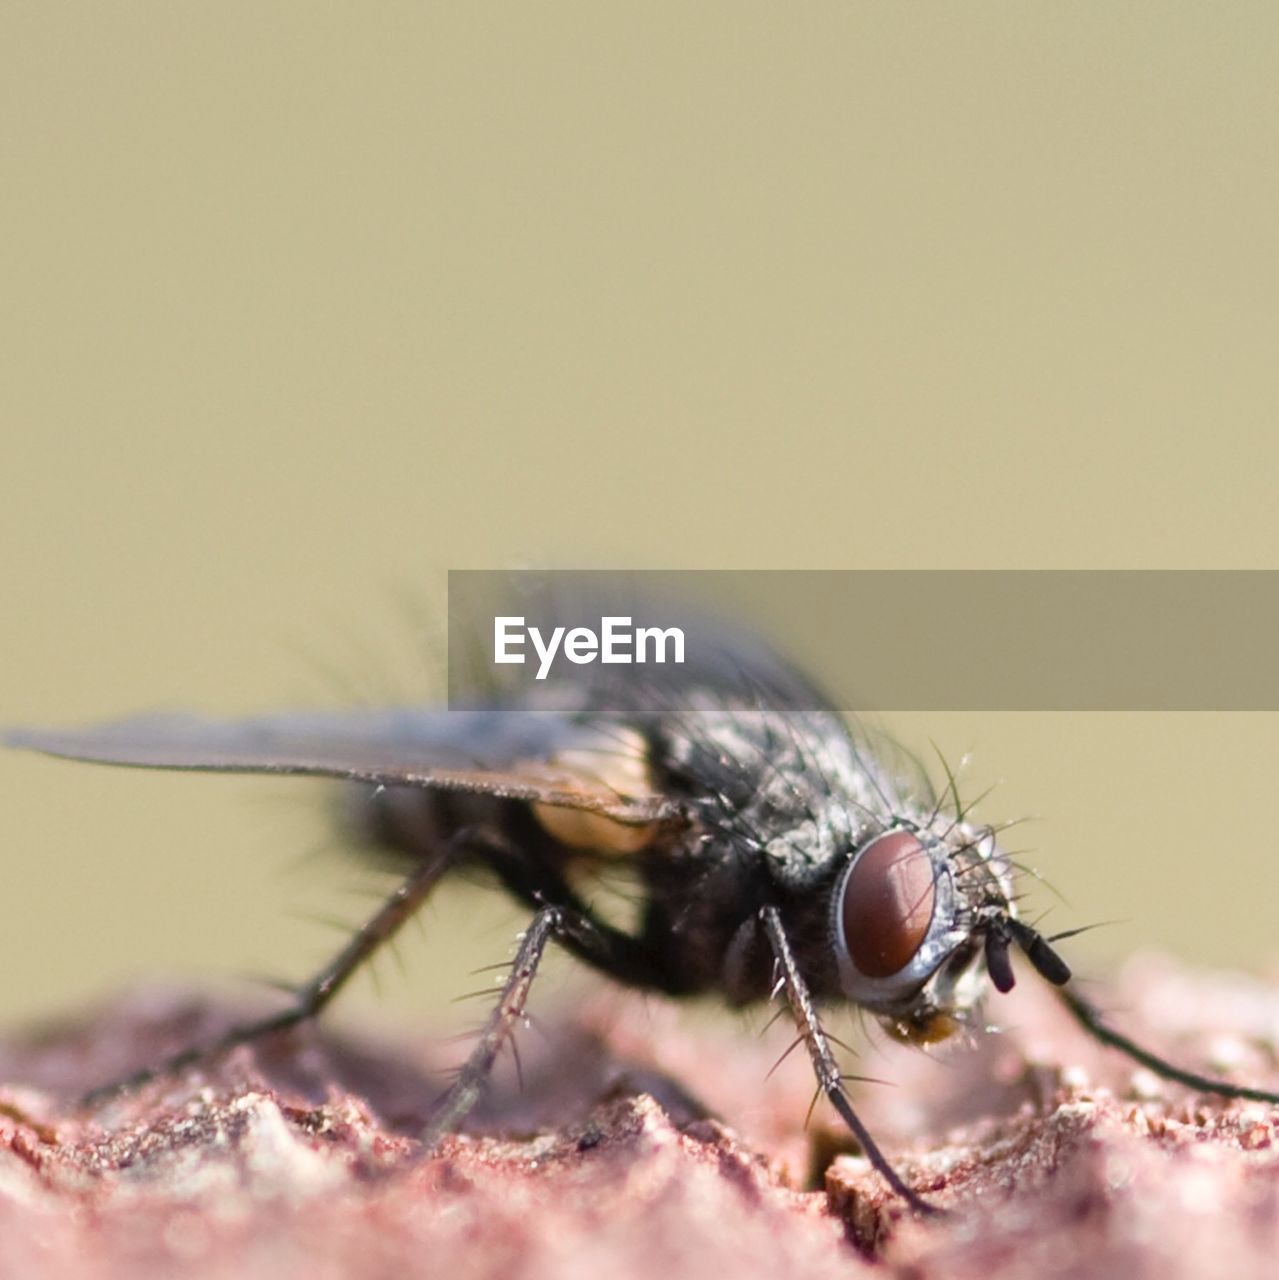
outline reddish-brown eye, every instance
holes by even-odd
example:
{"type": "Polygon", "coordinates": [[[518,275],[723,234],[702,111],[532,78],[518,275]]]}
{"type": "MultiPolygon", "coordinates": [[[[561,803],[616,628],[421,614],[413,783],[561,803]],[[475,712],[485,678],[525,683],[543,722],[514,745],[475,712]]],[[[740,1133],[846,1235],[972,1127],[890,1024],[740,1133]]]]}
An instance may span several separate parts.
{"type": "Polygon", "coordinates": [[[844,939],[854,967],[867,978],[891,977],[911,962],[927,936],[934,912],[936,894],[933,863],[920,840],[909,831],[897,830],[876,838],[860,853],[845,881],[842,908],[844,939]]]}

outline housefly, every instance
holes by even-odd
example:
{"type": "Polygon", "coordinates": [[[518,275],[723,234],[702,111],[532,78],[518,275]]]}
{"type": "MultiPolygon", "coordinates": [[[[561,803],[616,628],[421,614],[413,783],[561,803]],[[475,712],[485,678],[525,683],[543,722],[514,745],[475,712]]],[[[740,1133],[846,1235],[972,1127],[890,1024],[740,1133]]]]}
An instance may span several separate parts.
{"type": "Polygon", "coordinates": [[[870,1012],[897,1039],[926,1045],[979,1026],[982,997],[1014,986],[1013,955],[1019,952],[1089,1032],[1165,1077],[1216,1094],[1279,1103],[1279,1095],[1228,1084],[1179,1069],[1115,1031],[1069,985],[1070,969],[1049,938],[1018,916],[1012,866],[994,828],[973,822],[953,784],[936,791],[912,757],[854,726],[801,675],[751,637],[729,638],[710,656],[658,681],[630,671],[625,680],[577,671],[550,688],[482,699],[467,707],[289,714],[221,722],[183,715],[143,716],[81,730],[14,730],[9,744],[75,759],[150,768],[323,776],[347,781],[358,831],[402,864],[404,879],[388,899],[284,1010],[120,1084],[127,1086],[315,1017],[365,961],[415,913],[446,874],[482,868],[532,913],[494,1008],[454,1083],[435,1107],[422,1138],[429,1144],[458,1124],[477,1101],[493,1063],[521,1020],[542,955],[552,941],[622,984],[679,997],[713,993],[735,1007],[778,999],[789,1008],[823,1093],[881,1176],[917,1212],[933,1211],[894,1169],[853,1108],[821,1012],[848,1003],[870,1012]],[[619,870],[631,877],[640,903],[636,920],[618,923],[597,905],[594,890],[619,870]]]}

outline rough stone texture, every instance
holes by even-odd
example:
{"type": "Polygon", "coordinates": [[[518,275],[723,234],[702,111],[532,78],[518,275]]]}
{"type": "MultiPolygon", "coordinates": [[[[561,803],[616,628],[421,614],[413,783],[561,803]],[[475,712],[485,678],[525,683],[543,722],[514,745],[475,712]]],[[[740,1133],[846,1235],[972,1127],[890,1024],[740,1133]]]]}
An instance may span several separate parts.
{"type": "MultiPolygon", "coordinates": [[[[819,1106],[804,1129],[813,1083],[800,1050],[769,1075],[790,1034],[697,1015],[628,994],[601,995],[561,1023],[521,1036],[523,1088],[508,1065],[465,1131],[423,1159],[414,1136],[461,1045],[402,1041],[394,1047],[308,1028],[82,1113],[71,1102],[80,1090],[226,1026],[234,1011],[181,993],[138,993],[95,1015],[0,1044],[0,1277],[408,1277],[823,1277],[887,1273],[913,1278],[1274,1276],[1279,1256],[1279,1108],[1199,1098],[1091,1043],[1042,988],[1028,984],[990,1007],[1008,1029],[933,1058],[889,1045],[862,1054],[852,1065],[895,1086],[858,1086],[859,1106],[904,1175],[950,1213],[924,1221],[907,1215],[819,1106]]],[[[1131,966],[1104,999],[1116,1022],[1182,1061],[1251,1082],[1279,1086],[1279,990],[1237,977],[1190,974],[1151,959],[1131,966]]]]}

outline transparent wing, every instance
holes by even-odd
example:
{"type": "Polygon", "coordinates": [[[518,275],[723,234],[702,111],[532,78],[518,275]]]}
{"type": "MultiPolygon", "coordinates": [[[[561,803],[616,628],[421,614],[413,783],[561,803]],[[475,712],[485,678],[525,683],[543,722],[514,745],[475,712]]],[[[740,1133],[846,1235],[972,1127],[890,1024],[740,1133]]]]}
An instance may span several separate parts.
{"type": "Polygon", "coordinates": [[[282,714],[222,722],[182,713],[149,714],[78,729],[17,728],[3,732],[6,744],[65,758],[115,765],[178,770],[324,776],[365,782],[471,791],[601,813],[623,824],[647,824],[675,817],[672,801],[637,784],[619,790],[615,770],[591,768],[593,755],[606,759],[611,749],[608,728],[578,722],[557,713],[494,709],[393,709],[387,710],[282,714]]]}

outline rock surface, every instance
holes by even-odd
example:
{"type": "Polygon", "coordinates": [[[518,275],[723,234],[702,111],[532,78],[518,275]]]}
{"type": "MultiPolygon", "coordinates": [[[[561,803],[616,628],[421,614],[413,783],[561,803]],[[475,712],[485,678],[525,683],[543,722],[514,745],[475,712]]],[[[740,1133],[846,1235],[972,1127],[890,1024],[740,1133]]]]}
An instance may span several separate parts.
{"type": "MultiPolygon", "coordinates": [[[[623,1278],[898,1276],[968,1278],[1273,1276],[1279,1253],[1279,1107],[1211,1099],[1165,1083],[1090,1040],[1030,981],[990,1008],[1006,1029],[934,1057],[877,1043],[849,1065],[893,1084],[855,1086],[859,1108],[906,1178],[949,1213],[937,1219],[913,1219],[849,1145],[821,1103],[805,1129],[813,1083],[800,1050],[767,1074],[789,1043],[788,1031],[710,1019],[625,993],[601,994],[563,1022],[521,1035],[522,1088],[508,1064],[466,1129],[423,1157],[415,1135],[462,1045],[402,1041],[393,1047],[308,1027],[85,1111],[73,1104],[82,1089],[217,1032],[237,1011],[181,993],[141,992],[89,1017],[0,1044],[0,1277],[393,1277],[623,1278]]],[[[1272,1088],[1279,1086],[1279,990],[1238,977],[1192,974],[1151,959],[1132,965],[1102,1000],[1117,1024],[1185,1064],[1272,1088]]]]}

